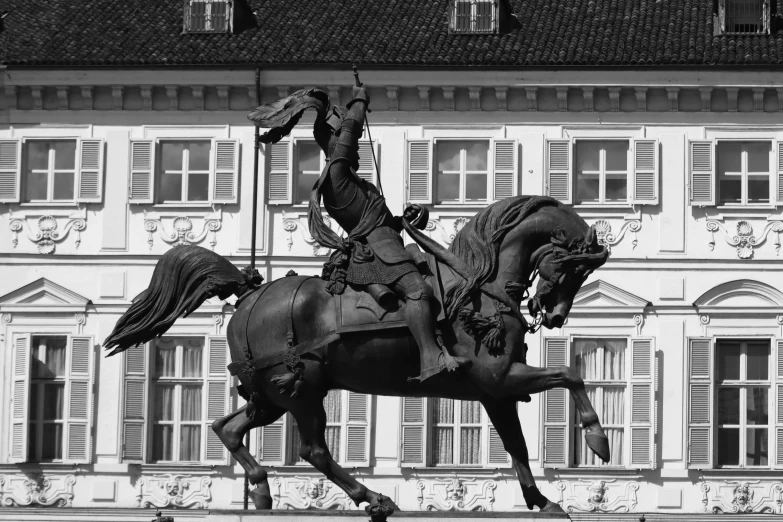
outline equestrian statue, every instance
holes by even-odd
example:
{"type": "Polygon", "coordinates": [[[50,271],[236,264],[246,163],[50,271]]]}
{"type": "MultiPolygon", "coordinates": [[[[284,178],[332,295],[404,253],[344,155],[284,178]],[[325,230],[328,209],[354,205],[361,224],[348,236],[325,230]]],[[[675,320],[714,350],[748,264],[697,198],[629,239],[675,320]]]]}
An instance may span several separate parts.
{"type": "MultiPolygon", "coordinates": [[[[257,508],[270,509],[272,502],[266,472],[242,442],[247,431],[271,424],[290,411],[297,424],[301,440],[299,455],[349,495],[357,505],[363,503],[376,521],[399,510],[392,500],[366,488],[335,462],[325,441],[326,416],[323,401],[329,390],[344,389],[367,394],[480,401],[512,459],[528,508],[561,513],[561,507],[541,494],[533,479],[516,403],[530,401],[529,395],[556,388],[568,388],[577,408],[588,446],[604,461],[609,461],[609,443],[577,372],[569,367],[536,367],[526,364],[525,334],[540,327],[561,328],[579,289],[591,272],[606,262],[609,251],[597,241],[596,233],[573,210],[546,196],[515,196],[489,205],[472,218],[457,234],[447,250],[423,232],[428,219],[427,209],[410,204],[401,217],[392,214],[377,186],[358,177],[359,145],[370,100],[367,90],[357,81],[348,107],[336,106],[320,89],[306,89],[254,110],[248,117],[258,126],[269,129],[260,141],[273,144],[289,134],[306,110],[316,110],[313,136],[328,160],[311,193],[308,221],[313,239],[333,251],[320,277],[288,276],[265,284],[256,270],[240,269],[215,252],[193,245],[176,246],[163,255],[156,266],[149,286],[119,320],[103,346],[113,355],[165,333],[179,317],[187,316],[209,298],[237,295],[236,309],[228,325],[228,342],[232,361],[228,370],[239,379],[238,392],[248,403],[211,426],[256,487],[250,494],[257,508]],[[325,223],[320,202],[345,233],[342,238],[325,223]],[[400,234],[403,229],[416,242],[404,247],[400,234]],[[532,321],[519,311],[524,300],[532,321]],[[537,277],[534,296],[528,295],[537,277]]],[[[535,427],[537,415],[526,416],[535,427]]]]}

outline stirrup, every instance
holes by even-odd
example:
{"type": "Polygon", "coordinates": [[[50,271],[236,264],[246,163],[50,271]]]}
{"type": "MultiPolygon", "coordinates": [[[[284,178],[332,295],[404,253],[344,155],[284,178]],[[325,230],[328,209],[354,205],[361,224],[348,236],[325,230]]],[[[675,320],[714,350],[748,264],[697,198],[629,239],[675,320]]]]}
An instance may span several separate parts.
{"type": "Polygon", "coordinates": [[[472,367],[472,361],[467,358],[461,357],[453,357],[449,354],[445,352],[441,352],[438,358],[439,362],[438,366],[433,367],[422,370],[420,375],[416,377],[410,377],[407,379],[409,383],[415,383],[419,384],[436,375],[442,374],[444,371],[448,374],[458,375],[462,372],[472,367]]]}

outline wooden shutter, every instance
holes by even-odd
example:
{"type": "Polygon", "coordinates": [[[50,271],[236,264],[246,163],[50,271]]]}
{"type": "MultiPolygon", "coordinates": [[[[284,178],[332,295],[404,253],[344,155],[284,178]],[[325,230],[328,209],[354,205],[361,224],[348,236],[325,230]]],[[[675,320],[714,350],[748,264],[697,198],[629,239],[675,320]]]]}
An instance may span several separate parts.
{"type": "Polygon", "coordinates": [[[79,202],[100,202],[102,199],[102,190],[104,155],[104,141],[101,139],[80,139],[78,142],[78,157],[77,180],[78,193],[76,200],[79,202]]]}
{"type": "Polygon", "coordinates": [[[633,192],[632,203],[642,205],[657,205],[659,201],[658,197],[659,189],[659,167],[658,154],[659,146],[657,140],[643,140],[634,140],[634,159],[633,182],[633,192]]]}
{"type": "Polygon", "coordinates": [[[228,355],[228,345],[226,337],[211,336],[207,338],[208,361],[208,369],[205,389],[207,390],[206,411],[206,421],[203,429],[206,434],[205,450],[204,454],[206,463],[225,465],[229,464],[227,452],[223,444],[211,427],[212,422],[226,416],[228,408],[230,379],[227,373],[228,355]]]}
{"type": "Polygon", "coordinates": [[[123,411],[122,450],[121,454],[123,462],[130,463],[145,463],[146,449],[147,427],[146,422],[148,407],[149,386],[148,381],[148,356],[149,344],[144,344],[131,347],[125,351],[125,378],[123,390],[123,411]]]}
{"type": "Polygon", "coordinates": [[[432,144],[431,140],[408,140],[407,145],[407,188],[408,190],[407,199],[409,203],[426,204],[432,203],[432,144]]]}
{"type": "Polygon", "coordinates": [[[567,204],[573,203],[572,188],[573,186],[571,168],[571,150],[572,148],[570,140],[557,139],[559,140],[548,140],[546,158],[547,162],[546,181],[546,194],[549,196],[567,204]]]}
{"type": "Polygon", "coordinates": [[[239,140],[215,139],[212,145],[213,155],[213,170],[211,174],[211,183],[212,187],[211,191],[213,203],[222,203],[233,204],[237,203],[239,144],[239,140]]]}
{"type": "Polygon", "coordinates": [[[690,205],[707,206],[714,206],[716,201],[715,188],[715,163],[714,142],[711,140],[691,140],[689,144],[690,201],[690,205]]]}
{"type": "Polygon", "coordinates": [[[774,414],[775,428],[773,438],[776,453],[776,457],[773,466],[779,469],[783,468],[783,340],[777,340],[776,347],[775,386],[775,416],[774,414]]]}
{"type": "Polygon", "coordinates": [[[154,202],[154,187],[155,143],[151,140],[131,140],[131,169],[130,178],[129,201],[132,203],[143,203],[148,204],[154,202]]]}
{"type": "Polygon", "coordinates": [[[260,452],[259,458],[262,465],[286,465],[284,446],[286,426],[285,420],[289,415],[283,415],[280,419],[269,425],[262,427],[261,431],[260,452]]]}
{"type": "Polygon", "coordinates": [[[503,443],[495,427],[488,421],[488,442],[487,447],[488,449],[487,462],[490,467],[505,468],[509,468],[511,465],[510,455],[506,451],[503,443]]]}
{"type": "MultiPolygon", "coordinates": [[[[549,468],[563,468],[568,466],[568,423],[569,397],[565,388],[556,388],[544,392],[544,422],[543,453],[543,466],[549,468]]],[[[545,361],[543,366],[550,367],[568,365],[568,337],[552,337],[544,339],[544,349],[545,361]]]]}
{"type": "Polygon", "coordinates": [[[688,467],[694,469],[708,469],[713,467],[713,453],[712,449],[713,431],[713,407],[712,403],[713,391],[713,342],[711,338],[691,338],[689,342],[688,373],[689,377],[688,392],[688,426],[687,430],[688,450],[688,467]]]}
{"type": "Polygon", "coordinates": [[[21,154],[21,140],[12,140],[4,139],[0,141],[0,203],[15,203],[20,201],[20,196],[21,154]]]}
{"type": "Polygon", "coordinates": [[[348,402],[346,432],[346,453],[345,462],[352,465],[365,467],[369,465],[369,437],[370,433],[369,420],[370,408],[371,400],[369,395],[362,394],[348,391],[348,402]]]}
{"type": "Polygon", "coordinates": [[[422,467],[426,466],[426,420],[425,413],[427,410],[427,399],[418,397],[402,397],[402,404],[401,450],[401,467],[422,467]]]}
{"type": "Polygon", "coordinates": [[[367,141],[359,142],[359,168],[356,173],[358,177],[365,180],[370,183],[377,184],[375,164],[373,154],[373,148],[375,151],[377,157],[377,142],[373,143],[367,141]]]}
{"type": "Polygon", "coordinates": [[[518,161],[518,146],[516,140],[494,140],[494,176],[493,180],[494,192],[493,199],[500,200],[517,195],[518,161]]]}
{"type": "Polygon", "coordinates": [[[93,338],[89,336],[70,336],[68,349],[70,360],[68,379],[67,409],[65,434],[66,438],[65,445],[66,450],[65,461],[69,463],[89,463],[91,459],[91,443],[93,366],[93,338]]]}
{"type": "Polygon", "coordinates": [[[13,371],[12,384],[13,388],[12,395],[12,421],[9,463],[21,463],[27,461],[28,453],[28,426],[30,387],[30,375],[31,335],[13,335],[13,371]]]}
{"type": "Polygon", "coordinates": [[[638,469],[651,469],[655,467],[654,434],[654,410],[655,398],[654,375],[654,351],[652,339],[646,338],[631,339],[631,414],[630,437],[631,442],[630,461],[631,468],[638,469]]]}
{"type": "Polygon", "coordinates": [[[783,205],[783,142],[777,142],[776,171],[776,201],[778,205],[783,205]]]}
{"type": "Polygon", "coordinates": [[[292,159],[293,149],[291,140],[285,140],[267,146],[267,150],[269,159],[269,171],[268,200],[270,204],[292,204],[292,159]]]}

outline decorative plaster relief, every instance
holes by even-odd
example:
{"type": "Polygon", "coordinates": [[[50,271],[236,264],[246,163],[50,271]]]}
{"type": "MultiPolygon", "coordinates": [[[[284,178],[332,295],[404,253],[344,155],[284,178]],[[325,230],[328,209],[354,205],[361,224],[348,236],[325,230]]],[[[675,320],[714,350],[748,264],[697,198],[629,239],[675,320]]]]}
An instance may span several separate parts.
{"type": "Polygon", "coordinates": [[[620,108],[620,97],[621,87],[609,87],[608,89],[610,101],[610,112],[619,112],[620,108]]]}
{"type": "Polygon", "coordinates": [[[219,110],[229,110],[229,102],[230,86],[225,85],[221,85],[216,87],[219,103],[219,110]]]}
{"type": "Polygon", "coordinates": [[[701,486],[704,511],[717,514],[730,513],[783,513],[783,483],[771,483],[763,484],[758,480],[753,481],[726,481],[722,483],[704,482],[701,486]]]}
{"type": "Polygon", "coordinates": [[[429,97],[430,91],[430,86],[418,86],[418,92],[420,100],[419,105],[419,111],[430,111],[430,101],[429,97]]]}
{"type": "Polygon", "coordinates": [[[776,87],[778,102],[778,111],[783,111],[783,88],[779,87],[777,89],[776,87]]]}
{"type": "Polygon", "coordinates": [[[763,104],[765,88],[752,88],[753,94],[753,102],[755,112],[763,112],[763,104]]]}
{"type": "Polygon", "coordinates": [[[285,479],[277,477],[272,482],[274,509],[301,509],[328,510],[332,509],[347,510],[355,509],[353,502],[345,493],[331,482],[324,478],[296,477],[285,479]]]}
{"type": "Polygon", "coordinates": [[[507,111],[507,98],[508,86],[495,86],[495,92],[497,103],[497,111],[507,111]]]}
{"type": "Polygon", "coordinates": [[[721,231],[727,244],[736,248],[738,257],[742,259],[748,259],[753,257],[754,251],[754,247],[762,245],[766,240],[770,232],[774,232],[776,234],[774,243],[775,247],[776,255],[779,255],[781,244],[780,235],[783,230],[783,221],[768,221],[761,234],[757,237],[753,235],[753,227],[748,221],[739,221],[736,225],[737,234],[733,235],[729,233],[721,222],[716,220],[706,220],[706,228],[711,233],[711,238],[708,244],[711,250],[714,250],[715,244],[715,232],[721,231]]]}
{"type": "Polygon", "coordinates": [[[635,249],[638,243],[637,233],[641,227],[641,220],[637,219],[626,219],[622,225],[620,231],[616,234],[613,233],[611,224],[605,220],[599,220],[594,223],[599,244],[605,246],[611,253],[611,248],[619,244],[627,232],[630,231],[632,240],[632,248],[635,249]]]}
{"type": "Polygon", "coordinates": [[[560,497],[559,504],[568,512],[620,512],[627,513],[636,507],[637,503],[636,493],[640,485],[636,482],[618,483],[614,480],[594,480],[580,479],[580,482],[561,481],[556,484],[560,497]]]}
{"type": "Polygon", "coordinates": [[[670,112],[677,112],[679,109],[679,103],[678,98],[680,89],[677,87],[670,87],[666,89],[669,101],[669,108],[670,112]]]}
{"type": "Polygon", "coordinates": [[[68,99],[68,86],[56,86],[56,93],[58,100],[58,110],[66,110],[69,108],[68,99]]]}
{"type": "Polygon", "coordinates": [[[726,91],[728,99],[728,112],[737,112],[738,108],[738,94],[739,88],[726,88],[726,91]]]}
{"type": "MultiPolygon", "coordinates": [[[[312,247],[313,255],[321,257],[328,256],[331,251],[327,248],[320,245],[310,234],[306,221],[307,214],[287,214],[283,210],[282,215],[283,230],[288,233],[287,245],[289,252],[294,244],[294,232],[298,232],[301,234],[303,241],[312,247]],[[300,220],[304,217],[305,221],[300,220]]],[[[333,222],[329,216],[325,214],[323,216],[324,223],[335,231],[339,236],[343,236],[343,230],[338,226],[333,228],[333,222]]]]}
{"type": "Polygon", "coordinates": [[[583,110],[591,113],[594,109],[594,87],[590,87],[584,86],[582,89],[584,109],[583,110]]]}
{"type": "Polygon", "coordinates": [[[527,101],[527,107],[528,111],[538,111],[537,102],[537,97],[538,87],[526,87],[525,89],[527,101]]]}
{"type": "Polygon", "coordinates": [[[480,100],[481,90],[481,86],[477,87],[469,87],[469,95],[471,102],[471,110],[476,111],[481,111],[481,104],[480,100]]]}
{"type": "Polygon", "coordinates": [[[38,505],[42,506],[71,507],[73,496],[73,487],[76,481],[74,475],[48,477],[41,474],[31,474],[21,475],[0,475],[0,505],[6,507],[38,505]]]}
{"type": "Polygon", "coordinates": [[[116,110],[122,110],[123,106],[123,93],[124,87],[121,85],[114,85],[110,88],[112,89],[113,109],[116,110]]]}
{"type": "Polygon", "coordinates": [[[454,96],[456,87],[452,86],[443,86],[442,89],[444,97],[445,104],[444,111],[455,111],[455,101],[454,96]]]}
{"type": "Polygon", "coordinates": [[[153,507],[162,508],[171,506],[176,507],[192,507],[196,509],[206,509],[211,499],[211,479],[205,476],[197,477],[186,475],[165,474],[140,477],[137,482],[137,501],[138,507],[148,508],[153,507]]]}
{"type": "Polygon", "coordinates": [[[93,110],[93,90],[94,90],[93,86],[81,86],[80,88],[83,106],[83,110],[93,110]]]}
{"type": "Polygon", "coordinates": [[[193,110],[202,111],[204,110],[204,85],[192,85],[191,88],[192,96],[193,110]]]}
{"type": "Polygon", "coordinates": [[[194,224],[190,217],[182,215],[172,217],[168,227],[164,223],[163,218],[154,212],[144,212],[144,227],[148,235],[148,245],[151,250],[154,242],[154,232],[158,232],[159,237],[165,242],[172,245],[188,245],[201,243],[209,234],[210,238],[209,244],[213,251],[217,242],[216,233],[222,228],[222,210],[218,210],[204,216],[201,229],[197,234],[194,230],[194,224]]]}
{"type": "MultiPolygon", "coordinates": [[[[441,242],[448,246],[450,246],[457,234],[465,225],[470,219],[466,217],[458,217],[453,221],[452,230],[448,230],[441,221],[440,218],[429,219],[425,229],[429,233],[431,238],[437,230],[441,242]]],[[[436,241],[439,237],[435,237],[436,241]]]]}
{"type": "Polygon", "coordinates": [[[42,95],[43,86],[30,86],[31,95],[33,100],[33,110],[42,110],[43,106],[42,95]]]}
{"type": "Polygon", "coordinates": [[[169,105],[168,110],[178,110],[178,86],[174,85],[165,85],[167,97],[169,101],[169,105]]]}
{"type": "Polygon", "coordinates": [[[701,112],[711,112],[711,103],[712,87],[702,87],[699,88],[701,100],[701,112]]]}
{"type": "Polygon", "coordinates": [[[417,483],[418,494],[417,498],[420,510],[425,511],[492,511],[495,500],[494,491],[498,486],[494,480],[479,481],[474,479],[455,478],[420,479],[417,483]]]}
{"type": "Polygon", "coordinates": [[[222,324],[223,326],[224,319],[222,314],[213,314],[212,318],[214,326],[215,326],[214,335],[220,335],[220,331],[222,324]]]}
{"type": "Polygon", "coordinates": [[[9,213],[9,228],[12,233],[12,247],[17,248],[19,233],[27,229],[26,237],[36,245],[40,254],[53,254],[56,248],[56,244],[61,242],[67,238],[72,229],[75,233],[75,247],[79,248],[81,241],[81,233],[86,227],[86,209],[80,209],[61,219],[66,219],[61,228],[57,217],[50,215],[41,216],[31,224],[27,219],[34,216],[14,217],[13,212],[9,213]]]}

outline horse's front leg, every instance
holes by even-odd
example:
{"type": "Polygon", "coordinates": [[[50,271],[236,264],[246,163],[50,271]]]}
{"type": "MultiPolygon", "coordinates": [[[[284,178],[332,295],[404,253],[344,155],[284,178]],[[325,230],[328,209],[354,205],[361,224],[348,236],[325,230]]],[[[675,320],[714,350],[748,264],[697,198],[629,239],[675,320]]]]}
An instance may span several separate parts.
{"type": "Polygon", "coordinates": [[[576,371],[567,366],[550,367],[535,367],[522,363],[514,362],[505,379],[503,388],[506,396],[517,397],[521,394],[534,394],[557,388],[566,388],[570,392],[580,416],[582,425],[585,429],[585,439],[587,444],[604,462],[608,462],[610,457],[610,450],[607,438],[586,392],[583,380],[576,371]]]}
{"type": "Polygon", "coordinates": [[[507,452],[511,455],[516,473],[521,486],[528,509],[532,510],[535,505],[543,512],[563,512],[562,508],[545,497],[538,489],[530,469],[528,452],[516,409],[517,400],[512,399],[488,399],[481,402],[502,441],[507,452]]]}

